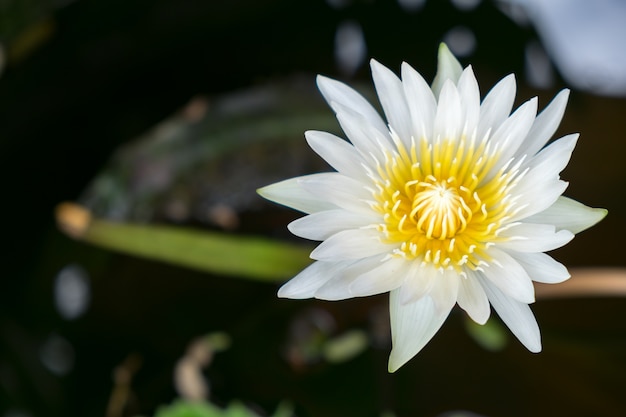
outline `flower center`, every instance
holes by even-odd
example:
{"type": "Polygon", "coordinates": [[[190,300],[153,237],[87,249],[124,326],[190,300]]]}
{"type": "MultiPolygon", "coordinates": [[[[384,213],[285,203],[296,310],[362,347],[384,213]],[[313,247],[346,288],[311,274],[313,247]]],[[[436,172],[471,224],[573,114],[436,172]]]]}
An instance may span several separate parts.
{"type": "Polygon", "coordinates": [[[378,162],[377,171],[369,173],[376,186],[373,190],[375,201],[373,206],[382,216],[383,221],[376,226],[383,234],[383,240],[394,245],[393,255],[432,264],[441,268],[452,268],[461,272],[464,265],[476,269],[490,260],[485,249],[503,240],[498,235],[514,212],[515,202],[510,192],[521,176],[518,172],[519,164],[507,170],[507,164],[498,168],[499,152],[491,147],[487,137],[481,141],[468,140],[464,137],[452,140],[440,140],[430,144],[425,138],[418,144],[414,141],[408,150],[398,137],[393,137],[397,149],[385,152],[385,162],[378,162]]]}
{"type": "Polygon", "coordinates": [[[434,238],[442,240],[454,237],[458,232],[462,232],[467,226],[467,222],[472,216],[472,212],[456,188],[450,185],[454,180],[450,178],[446,181],[439,181],[430,175],[425,181],[416,182],[410,215],[415,223],[417,230],[421,232],[428,238],[434,238]]]}

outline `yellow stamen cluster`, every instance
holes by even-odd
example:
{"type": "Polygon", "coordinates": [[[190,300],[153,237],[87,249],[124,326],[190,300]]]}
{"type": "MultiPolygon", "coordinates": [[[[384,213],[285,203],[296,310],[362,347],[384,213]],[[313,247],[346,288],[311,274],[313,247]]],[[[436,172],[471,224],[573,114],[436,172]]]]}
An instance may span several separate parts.
{"type": "Polygon", "coordinates": [[[498,236],[513,212],[514,202],[509,192],[522,175],[515,167],[507,170],[508,164],[500,167],[499,150],[486,139],[462,138],[441,139],[431,143],[423,137],[417,144],[414,140],[408,150],[398,137],[394,138],[396,151],[385,151],[384,161],[378,163],[377,172],[371,174],[376,186],[373,192],[375,199],[374,208],[383,215],[383,222],[376,227],[384,234],[386,242],[398,245],[393,254],[431,264],[438,268],[455,269],[461,272],[463,266],[475,269],[490,260],[485,249],[503,239],[498,236]]]}

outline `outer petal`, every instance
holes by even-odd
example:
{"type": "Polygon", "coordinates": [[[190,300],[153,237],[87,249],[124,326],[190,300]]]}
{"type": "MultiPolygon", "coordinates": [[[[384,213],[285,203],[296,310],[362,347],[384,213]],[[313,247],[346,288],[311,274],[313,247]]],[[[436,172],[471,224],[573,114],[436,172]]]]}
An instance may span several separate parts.
{"type": "Polygon", "coordinates": [[[537,110],[537,99],[536,97],[523,104],[507,119],[494,131],[492,131],[492,140],[501,150],[498,156],[500,163],[496,167],[496,169],[508,162],[522,144],[532,126],[537,110]]]}
{"type": "Polygon", "coordinates": [[[456,272],[457,271],[440,270],[439,275],[434,282],[429,294],[435,305],[435,310],[437,315],[443,314],[447,314],[457,302],[457,298],[460,278],[456,272]]]}
{"type": "Polygon", "coordinates": [[[480,140],[486,135],[488,131],[495,131],[509,115],[511,112],[515,97],[516,90],[515,75],[511,74],[499,81],[490,91],[484,99],[481,105],[479,125],[477,132],[477,136],[480,140]]]}
{"type": "Polygon", "coordinates": [[[433,300],[429,297],[424,297],[413,303],[404,305],[401,301],[400,288],[390,292],[390,317],[393,348],[390,355],[388,368],[390,372],[394,372],[419,352],[439,329],[449,314],[449,311],[438,313],[433,300]]]}
{"type": "Polygon", "coordinates": [[[438,52],[438,61],[437,72],[432,85],[432,89],[435,97],[438,98],[441,90],[446,81],[450,80],[455,84],[457,83],[462,72],[462,66],[456,58],[450,51],[446,44],[441,43],[438,52]]]}
{"type": "Polygon", "coordinates": [[[333,277],[334,273],[346,265],[346,262],[322,262],[318,261],[311,264],[297,275],[282,286],[278,292],[278,297],[297,299],[312,298],[317,290],[333,277]]]}
{"type": "Polygon", "coordinates": [[[435,268],[422,267],[418,261],[413,261],[400,291],[400,302],[404,305],[413,303],[425,296],[431,289],[434,285],[435,281],[441,276],[435,268]]]}
{"type": "Polygon", "coordinates": [[[437,110],[434,123],[433,137],[430,141],[449,138],[455,138],[460,135],[465,123],[464,116],[461,104],[461,99],[455,85],[448,79],[442,87],[439,97],[437,110]]]}
{"type": "Polygon", "coordinates": [[[541,345],[540,332],[535,318],[531,310],[527,304],[508,297],[484,277],[478,277],[492,305],[500,317],[513,333],[527,349],[534,353],[541,352],[541,345]]]}
{"type": "Polygon", "coordinates": [[[519,181],[514,191],[527,206],[517,212],[512,221],[525,218],[540,212],[546,209],[555,203],[566,187],[566,183],[559,181],[559,174],[568,163],[579,135],[575,134],[566,136],[551,144],[524,165],[530,169],[519,181]]]}
{"type": "Polygon", "coordinates": [[[565,266],[555,260],[550,256],[544,253],[526,253],[516,252],[511,254],[524,268],[527,272],[532,280],[537,282],[553,284],[562,282],[568,279],[570,275],[565,266]]]}
{"type": "Polygon", "coordinates": [[[339,111],[337,105],[349,108],[359,114],[382,133],[387,132],[387,126],[379,114],[371,104],[360,94],[350,87],[338,81],[319,75],[318,74],[317,81],[318,87],[326,100],[336,113],[339,111]]]}
{"type": "Polygon", "coordinates": [[[560,196],[553,205],[541,212],[524,219],[525,222],[551,224],[556,226],[557,230],[564,229],[576,234],[596,224],[606,216],[608,210],[597,208],[592,208],[564,196],[560,196]]]}
{"type": "Polygon", "coordinates": [[[383,243],[380,239],[380,232],[372,228],[365,229],[351,229],[342,231],[333,235],[325,240],[312,251],[310,255],[312,259],[328,261],[355,260],[391,251],[390,250],[390,245],[383,243]]]}
{"type": "Polygon", "coordinates": [[[330,165],[340,173],[353,178],[358,179],[365,178],[366,172],[362,165],[364,161],[361,156],[353,146],[345,140],[327,132],[313,131],[308,131],[304,134],[310,147],[330,165]]]}
{"type": "MultiPolygon", "coordinates": [[[[437,106],[437,103],[432,91],[422,76],[407,63],[402,63],[402,78],[405,97],[412,121],[412,136],[417,140],[424,138],[428,138],[432,136],[433,123],[437,106]]],[[[411,143],[411,137],[402,138],[407,149],[410,149],[411,143]]]]}
{"type": "Polygon", "coordinates": [[[258,189],[257,192],[266,199],[286,206],[305,213],[314,213],[319,211],[330,210],[338,208],[337,206],[330,202],[323,200],[304,189],[301,185],[300,181],[315,177],[316,173],[312,175],[292,178],[258,189]]]}
{"type": "Polygon", "coordinates": [[[493,285],[501,290],[504,294],[521,302],[530,303],[535,302],[534,289],[531,279],[525,269],[514,259],[506,253],[500,250],[492,248],[488,254],[493,258],[489,263],[483,267],[483,274],[493,285]]]}
{"type": "Polygon", "coordinates": [[[411,138],[411,120],[404,93],[402,83],[393,72],[375,60],[371,60],[371,64],[372,74],[377,93],[389,124],[398,135],[402,138],[411,138]]]}
{"type": "Polygon", "coordinates": [[[467,277],[460,278],[457,300],[458,305],[476,322],[480,324],[485,324],[490,315],[490,304],[487,296],[485,292],[473,271],[469,270],[467,272],[467,277]]]}
{"type": "Polygon", "coordinates": [[[391,149],[391,144],[389,141],[389,131],[382,133],[370,124],[369,120],[348,108],[338,105],[337,108],[340,109],[337,114],[337,118],[343,130],[346,134],[348,138],[367,161],[372,157],[378,160],[383,160],[382,149],[391,149]]]}
{"type": "Polygon", "coordinates": [[[480,113],[480,94],[478,84],[471,66],[468,66],[462,73],[457,86],[464,112],[464,119],[463,133],[471,136],[477,127],[480,113]]]}
{"type": "Polygon", "coordinates": [[[380,266],[385,256],[383,255],[371,256],[373,257],[362,258],[355,261],[347,261],[341,262],[342,268],[338,271],[323,285],[315,292],[314,296],[319,299],[328,300],[332,301],[345,299],[354,297],[351,288],[352,283],[361,275],[370,271],[380,266]]]}
{"type": "Polygon", "coordinates": [[[315,174],[305,177],[301,177],[299,182],[302,188],[311,195],[321,200],[326,200],[333,204],[333,207],[340,207],[348,210],[367,215],[373,212],[368,202],[372,198],[371,192],[367,190],[363,184],[358,181],[339,173],[332,172],[328,173],[315,174]]]}
{"type": "Polygon", "coordinates": [[[433,300],[429,297],[424,297],[413,303],[404,305],[400,301],[399,289],[391,291],[389,299],[389,314],[391,322],[391,337],[393,348],[389,357],[389,372],[395,372],[425,346],[439,329],[448,316],[449,311],[444,314],[437,314],[433,300]]]}
{"type": "Polygon", "coordinates": [[[399,287],[405,279],[409,266],[404,258],[393,257],[381,261],[379,265],[368,271],[358,276],[350,285],[350,292],[356,297],[366,296],[378,294],[390,291],[399,287]]]}
{"type": "Polygon", "coordinates": [[[561,247],[573,239],[574,234],[567,230],[563,230],[557,231],[553,225],[526,223],[521,223],[501,233],[500,236],[510,239],[498,244],[498,246],[510,251],[528,252],[532,253],[549,251],[561,247]]]}
{"type": "Polygon", "coordinates": [[[330,210],[313,213],[307,216],[295,220],[288,225],[288,229],[295,235],[308,239],[322,241],[341,231],[351,229],[357,229],[371,224],[377,221],[382,221],[374,216],[363,215],[340,209],[335,210],[330,210]]]}
{"type": "Polygon", "coordinates": [[[569,96],[569,90],[565,89],[558,93],[552,101],[537,117],[523,145],[518,151],[518,155],[526,154],[529,155],[534,155],[542,148],[555,133],[562,119],[569,96]]]}

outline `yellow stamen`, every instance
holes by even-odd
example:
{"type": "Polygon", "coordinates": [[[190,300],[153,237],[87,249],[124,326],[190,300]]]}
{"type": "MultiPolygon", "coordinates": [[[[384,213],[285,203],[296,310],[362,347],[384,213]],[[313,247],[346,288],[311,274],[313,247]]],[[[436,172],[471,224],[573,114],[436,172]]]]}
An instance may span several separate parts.
{"type": "Polygon", "coordinates": [[[445,139],[439,138],[431,143],[426,139],[412,140],[410,149],[406,148],[401,140],[393,140],[398,150],[385,152],[384,163],[378,165],[376,171],[372,176],[375,181],[374,208],[382,214],[383,222],[377,229],[384,232],[386,242],[398,245],[394,255],[427,263],[439,268],[461,270],[466,266],[476,270],[486,261],[490,260],[485,251],[488,247],[502,240],[498,235],[505,222],[515,212],[514,203],[509,194],[519,176],[517,169],[506,171],[507,165],[503,167],[497,166],[499,153],[489,142],[486,137],[479,141],[473,136],[469,139],[464,136],[460,138],[445,139]]]}

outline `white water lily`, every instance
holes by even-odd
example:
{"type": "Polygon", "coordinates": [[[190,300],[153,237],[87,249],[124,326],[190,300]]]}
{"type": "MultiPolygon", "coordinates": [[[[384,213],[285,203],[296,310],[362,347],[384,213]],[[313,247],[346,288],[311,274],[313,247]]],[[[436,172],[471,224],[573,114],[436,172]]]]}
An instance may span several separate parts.
{"type": "Polygon", "coordinates": [[[390,315],[393,346],[389,361],[389,372],[394,372],[420,351],[441,326],[456,303],[476,322],[484,325],[490,315],[491,305],[524,346],[534,353],[541,350],[540,331],[528,304],[534,302],[533,282],[558,283],[570,278],[567,269],[544,252],[563,246],[577,233],[602,220],[607,210],[590,208],[561,195],[568,184],[558,177],[569,160],[579,135],[568,135],[546,146],[562,119],[569,91],[561,91],[541,114],[537,115],[537,98],[530,99],[511,114],[516,87],[512,74],[495,85],[481,103],[478,85],[470,65],[464,70],[445,45],[440,45],[437,75],[431,87],[410,65],[402,63],[401,80],[388,69],[372,59],[371,66],[375,87],[387,121],[357,92],[344,84],[319,75],[316,82],[351,143],[326,132],[307,131],[308,144],[337,171],[293,178],[259,189],[261,196],[308,214],[287,226],[294,235],[322,242],[310,255],[316,261],[283,286],[278,292],[279,297],[336,300],[390,292],[390,315]]]}

